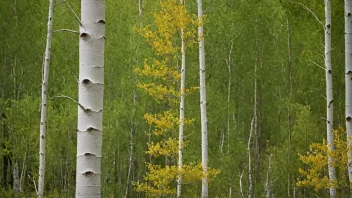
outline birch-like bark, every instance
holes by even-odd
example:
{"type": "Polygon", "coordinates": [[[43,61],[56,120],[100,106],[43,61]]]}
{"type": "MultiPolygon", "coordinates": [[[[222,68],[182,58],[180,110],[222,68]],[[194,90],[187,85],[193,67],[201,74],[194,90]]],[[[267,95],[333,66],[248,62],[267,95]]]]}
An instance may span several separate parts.
{"type": "Polygon", "coordinates": [[[352,1],[350,0],[345,0],[345,79],[346,97],[345,106],[346,126],[348,146],[348,172],[350,184],[350,193],[352,197],[352,155],[351,151],[352,143],[352,1]]]}
{"type": "Polygon", "coordinates": [[[45,164],[45,157],[46,135],[46,126],[47,120],[46,122],[47,102],[47,94],[49,71],[50,60],[51,50],[52,32],[53,20],[53,15],[54,7],[53,0],[50,0],[49,2],[47,32],[46,46],[44,58],[43,62],[42,87],[42,95],[41,110],[40,133],[40,137],[39,166],[39,170],[38,193],[38,197],[40,198],[44,197],[45,164]]]}
{"type": "Polygon", "coordinates": [[[134,107],[133,107],[131,120],[130,133],[130,148],[129,161],[129,165],[127,179],[127,183],[126,187],[125,196],[127,198],[128,196],[129,190],[131,183],[131,177],[133,165],[133,151],[134,141],[133,135],[135,127],[134,120],[135,110],[136,96],[136,92],[134,91],[133,99],[133,103],[134,107]]]}
{"type": "MultiPolygon", "coordinates": [[[[332,77],[331,54],[331,0],[325,0],[325,17],[326,21],[325,26],[325,59],[326,81],[327,115],[327,120],[326,124],[327,128],[327,142],[329,151],[335,150],[334,146],[333,125],[333,98],[332,77]]],[[[332,183],[336,178],[336,173],[335,168],[333,165],[333,158],[328,151],[328,163],[329,179],[332,183]]],[[[336,190],[334,187],[330,187],[330,196],[334,198],[336,197],[336,190]]]]}
{"type": "MultiPolygon", "coordinates": [[[[291,197],[290,186],[290,170],[289,163],[290,165],[291,147],[291,127],[292,123],[291,110],[289,106],[288,109],[288,137],[287,156],[286,164],[287,168],[287,196],[288,198],[291,197]]],[[[289,98],[291,99],[292,98],[293,90],[293,86],[292,67],[291,48],[291,41],[290,26],[289,19],[287,19],[287,35],[288,63],[288,72],[290,88],[289,98]]]]}
{"type": "MultiPolygon", "coordinates": [[[[186,65],[185,46],[184,35],[184,31],[185,30],[181,29],[181,77],[180,82],[181,80],[180,91],[180,104],[179,111],[180,109],[179,122],[180,120],[179,129],[179,141],[178,162],[178,168],[180,172],[179,173],[177,183],[177,197],[181,197],[182,181],[182,176],[183,156],[183,148],[184,124],[184,117],[185,97],[185,79],[186,75],[185,74],[186,65]]],[[[180,0],[182,5],[184,5],[184,0],[180,0]]]]}
{"type": "Polygon", "coordinates": [[[78,121],[77,144],[76,188],[76,197],[101,197],[101,160],[102,136],[103,104],[104,82],[104,54],[105,32],[105,0],[81,0],[81,20],[82,24],[80,28],[79,49],[79,92],[78,121]]]}
{"type": "Polygon", "coordinates": [[[19,194],[20,192],[20,180],[19,171],[18,162],[16,161],[14,166],[13,169],[13,189],[15,193],[15,194],[19,194]]]}
{"type": "Polygon", "coordinates": [[[255,118],[254,116],[251,122],[250,131],[248,141],[247,147],[248,159],[248,178],[249,182],[248,193],[248,198],[252,198],[253,194],[253,190],[252,177],[252,172],[251,155],[251,143],[252,135],[254,127],[255,118]]]}
{"type": "Polygon", "coordinates": [[[271,193],[271,189],[270,187],[271,183],[269,179],[271,166],[271,162],[272,154],[269,155],[268,164],[268,168],[266,177],[265,188],[265,196],[266,198],[270,198],[271,193]]]}
{"type": "Polygon", "coordinates": [[[204,22],[203,17],[202,0],[198,0],[198,24],[199,22],[198,31],[199,51],[200,73],[200,98],[201,120],[201,124],[202,152],[202,168],[203,172],[202,183],[202,190],[201,194],[202,198],[207,198],[208,196],[208,181],[207,177],[208,167],[208,138],[207,123],[206,100],[206,95],[205,72],[205,60],[204,43],[203,24],[204,22]]]}
{"type": "Polygon", "coordinates": [[[228,68],[228,89],[227,106],[227,153],[229,153],[230,145],[230,105],[231,87],[231,56],[233,47],[233,43],[232,41],[229,53],[228,60],[226,60],[228,68]]]}

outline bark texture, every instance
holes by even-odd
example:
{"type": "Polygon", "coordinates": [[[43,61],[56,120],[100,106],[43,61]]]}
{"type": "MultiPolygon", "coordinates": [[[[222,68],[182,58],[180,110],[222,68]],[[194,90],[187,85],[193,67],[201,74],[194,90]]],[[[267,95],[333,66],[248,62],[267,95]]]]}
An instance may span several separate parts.
{"type": "Polygon", "coordinates": [[[201,119],[201,123],[202,153],[202,168],[203,172],[202,185],[202,192],[201,194],[202,198],[204,198],[208,197],[208,181],[207,177],[208,167],[208,138],[207,123],[206,100],[206,95],[205,72],[205,63],[204,42],[203,25],[202,25],[204,22],[203,17],[202,0],[198,0],[198,20],[200,25],[198,27],[199,54],[200,70],[200,99],[201,119]]]}
{"type": "MultiPolygon", "coordinates": [[[[333,143],[334,137],[332,132],[333,130],[333,96],[332,77],[331,54],[331,1],[329,0],[325,0],[325,17],[326,21],[324,29],[325,29],[325,58],[326,82],[327,114],[327,139],[328,149],[331,150],[335,150],[334,147],[334,141],[333,143]]],[[[329,180],[333,182],[336,178],[336,173],[335,168],[333,165],[333,159],[329,154],[328,161],[329,180]]],[[[330,196],[334,198],[336,197],[336,190],[334,187],[330,187],[330,196]]]]}
{"type": "Polygon", "coordinates": [[[79,51],[79,95],[77,145],[76,189],[76,197],[101,197],[101,165],[102,131],[104,80],[104,55],[105,33],[105,0],[81,0],[81,19],[82,25],[80,28],[79,51]]]}
{"type": "Polygon", "coordinates": [[[54,7],[53,0],[49,0],[49,5],[47,31],[47,36],[45,53],[43,62],[42,87],[42,95],[41,110],[40,133],[40,137],[39,166],[39,170],[38,193],[38,197],[40,198],[44,197],[44,193],[45,167],[45,156],[46,134],[46,126],[47,98],[47,94],[49,71],[50,60],[51,50],[52,32],[53,20],[53,15],[54,7]]]}
{"type": "MultiPolygon", "coordinates": [[[[346,120],[346,126],[348,145],[349,151],[350,151],[352,144],[352,1],[350,0],[345,0],[345,56],[345,77],[346,99],[345,103],[346,107],[346,114],[345,112],[346,120]]],[[[348,151],[348,170],[350,185],[350,189],[352,195],[352,153],[348,151]]]]}

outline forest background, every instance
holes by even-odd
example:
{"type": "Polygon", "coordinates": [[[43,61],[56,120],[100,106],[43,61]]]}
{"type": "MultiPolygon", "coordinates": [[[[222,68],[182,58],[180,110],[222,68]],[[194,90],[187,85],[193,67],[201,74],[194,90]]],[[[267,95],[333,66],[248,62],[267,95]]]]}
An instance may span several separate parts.
{"type": "MultiPolygon", "coordinates": [[[[301,177],[297,169],[306,167],[300,162],[298,153],[307,153],[312,142],[321,142],[326,136],[326,118],[325,71],[319,65],[324,66],[324,29],[314,16],[301,5],[281,0],[236,0],[203,1],[205,16],[205,38],[207,97],[209,144],[209,166],[222,172],[209,183],[209,197],[236,197],[247,196],[249,187],[248,160],[247,147],[255,105],[257,109],[257,128],[250,145],[253,173],[254,196],[261,197],[269,190],[272,197],[306,197],[316,195],[329,197],[327,188],[316,191],[313,187],[300,187],[295,184],[301,177]]],[[[133,161],[131,181],[142,181],[146,171],[145,162],[151,160],[146,153],[148,138],[146,132],[151,128],[142,116],[146,113],[157,113],[166,108],[153,100],[136,86],[141,78],[132,70],[143,65],[144,58],[153,57],[152,49],[143,38],[133,27],[140,24],[144,26],[153,22],[152,12],[161,8],[159,2],[150,0],[137,1],[107,0],[106,21],[105,71],[104,122],[102,170],[102,192],[104,197],[124,197],[127,189],[129,197],[144,197],[144,192],[136,192],[128,180],[131,133],[133,137],[133,161]],[[140,16],[139,2],[143,11],[140,16]]],[[[23,197],[35,196],[35,183],[38,177],[38,168],[41,74],[47,22],[47,1],[4,0],[0,2],[0,77],[1,97],[0,101],[1,125],[0,139],[2,146],[0,154],[0,195],[12,196],[16,193],[23,197]],[[17,178],[19,185],[14,193],[13,183],[17,178]]],[[[46,188],[47,197],[73,197],[75,190],[77,103],[64,99],[55,99],[48,102],[46,188]]],[[[75,78],[78,74],[78,41],[77,34],[66,32],[56,32],[53,37],[48,98],[63,94],[77,99],[77,83],[75,78]]],[[[332,1],[332,55],[334,102],[334,127],[345,126],[344,45],[344,16],[343,1],[332,1]]],[[[186,116],[195,118],[195,123],[185,126],[185,140],[189,143],[184,152],[184,161],[199,162],[201,158],[199,96],[197,92],[186,96],[186,116]]],[[[69,29],[78,30],[78,23],[71,10],[64,6],[56,6],[54,17],[54,29],[69,29]]],[[[199,86],[198,48],[188,48],[187,53],[186,87],[199,86]]],[[[303,0],[303,4],[313,11],[319,20],[324,22],[324,2],[315,0],[303,0]]],[[[200,195],[200,184],[184,184],[183,195],[189,197],[200,195]]],[[[186,1],[186,7],[190,14],[196,14],[196,1],[186,1]]],[[[80,1],[67,1],[76,13],[80,13],[80,1]]],[[[343,188],[339,193],[348,193],[343,188]]]]}

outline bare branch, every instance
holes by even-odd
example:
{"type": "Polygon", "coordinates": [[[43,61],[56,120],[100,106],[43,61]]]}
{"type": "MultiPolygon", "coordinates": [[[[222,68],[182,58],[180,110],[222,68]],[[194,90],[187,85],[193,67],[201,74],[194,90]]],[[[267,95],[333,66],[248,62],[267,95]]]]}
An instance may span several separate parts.
{"type": "Polygon", "coordinates": [[[288,0],[288,2],[300,5],[303,7],[313,15],[317,21],[321,24],[324,29],[325,26],[324,25],[315,14],[315,13],[306,6],[305,5],[301,3],[288,0]]]}
{"type": "Polygon", "coordinates": [[[60,29],[56,30],[53,30],[52,33],[61,32],[65,31],[66,32],[70,32],[74,33],[79,34],[79,32],[74,30],[68,29],[60,29]]]}
{"type": "Polygon", "coordinates": [[[55,7],[59,5],[60,4],[65,3],[65,1],[59,1],[61,2],[57,2],[54,6],[54,10],[55,8],[55,7]]]}
{"type": "Polygon", "coordinates": [[[89,110],[82,106],[79,102],[78,102],[72,98],[71,97],[60,94],[57,96],[55,96],[50,99],[51,100],[55,99],[56,98],[66,98],[71,100],[81,107],[84,111],[88,111],[89,110]]]}
{"type": "Polygon", "coordinates": [[[35,181],[34,179],[29,176],[31,175],[28,175],[29,179],[33,181],[35,190],[38,195],[38,192],[35,181]]]}
{"type": "Polygon", "coordinates": [[[64,0],[64,2],[74,15],[78,21],[80,25],[81,26],[86,30],[83,25],[80,19],[73,9],[72,8],[66,1],[67,0],[64,0]]]}
{"type": "Polygon", "coordinates": [[[326,68],[322,66],[311,60],[308,60],[311,62],[315,65],[322,69],[326,70],[326,68]]]}
{"type": "Polygon", "coordinates": [[[75,74],[73,72],[69,73],[76,79],[77,83],[79,83],[79,81],[75,74]]]}

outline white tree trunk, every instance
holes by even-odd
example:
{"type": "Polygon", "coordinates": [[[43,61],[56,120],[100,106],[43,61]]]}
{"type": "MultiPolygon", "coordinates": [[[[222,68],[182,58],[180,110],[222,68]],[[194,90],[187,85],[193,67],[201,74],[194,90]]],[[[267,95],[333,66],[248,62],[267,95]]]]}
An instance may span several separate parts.
{"type": "MultiPolygon", "coordinates": [[[[181,55],[182,59],[181,64],[181,73],[180,100],[180,112],[179,119],[180,123],[179,128],[179,142],[178,163],[178,167],[180,172],[182,169],[183,161],[183,150],[182,145],[183,147],[183,139],[184,133],[183,128],[184,130],[184,116],[185,96],[185,79],[186,75],[185,74],[186,64],[185,47],[184,36],[184,31],[185,30],[181,29],[181,55]]],[[[177,185],[177,197],[181,197],[182,179],[182,174],[181,171],[178,176],[177,185]]],[[[181,0],[182,5],[185,1],[181,0]]]]}
{"type": "Polygon", "coordinates": [[[81,0],[81,19],[83,27],[80,27],[79,52],[79,95],[77,145],[76,189],[76,197],[101,197],[101,160],[102,136],[103,104],[104,82],[104,54],[105,32],[105,0],[81,0]]]}
{"type": "Polygon", "coordinates": [[[208,181],[207,177],[208,167],[208,149],[207,124],[206,101],[206,95],[205,72],[205,63],[204,42],[203,25],[202,25],[204,22],[203,17],[202,0],[198,0],[198,20],[200,24],[198,27],[199,54],[200,70],[200,102],[201,116],[201,120],[202,154],[202,168],[203,172],[202,185],[202,192],[201,194],[202,198],[207,198],[208,196],[208,181]]]}
{"type": "Polygon", "coordinates": [[[268,168],[266,177],[265,188],[265,196],[266,198],[270,198],[271,194],[271,189],[270,187],[271,183],[269,179],[270,174],[271,162],[272,154],[270,154],[268,160],[268,168]]]}
{"type": "Polygon", "coordinates": [[[16,161],[14,166],[13,169],[13,189],[15,194],[19,194],[20,192],[20,180],[19,171],[18,162],[16,161]]]}
{"type": "Polygon", "coordinates": [[[250,131],[248,141],[247,147],[248,159],[248,178],[249,182],[248,193],[248,198],[252,198],[253,191],[252,178],[252,173],[251,156],[251,150],[250,148],[252,135],[254,128],[255,116],[254,116],[251,122],[250,131]]]}
{"type": "MultiPolygon", "coordinates": [[[[325,26],[325,59],[326,77],[326,81],[327,115],[327,138],[328,150],[335,150],[334,147],[334,141],[333,143],[334,137],[332,132],[333,130],[333,96],[332,79],[331,56],[331,1],[329,0],[325,0],[325,17],[326,21],[325,26]]],[[[335,168],[333,165],[333,159],[329,154],[328,161],[329,180],[333,182],[336,178],[335,168]]],[[[336,190],[334,187],[330,187],[330,196],[334,198],[336,197],[336,190]]]]}
{"type": "Polygon", "coordinates": [[[129,160],[129,164],[127,178],[127,183],[126,187],[125,196],[126,198],[128,197],[129,189],[131,185],[131,178],[133,166],[133,155],[134,139],[133,134],[135,129],[134,118],[135,113],[136,109],[135,110],[136,97],[136,93],[134,90],[133,101],[133,106],[134,106],[132,110],[132,114],[130,124],[131,122],[130,131],[130,149],[129,160]]]}
{"type": "Polygon", "coordinates": [[[350,190],[352,195],[352,154],[350,150],[352,146],[352,79],[352,24],[352,1],[350,0],[345,0],[345,79],[346,95],[346,99],[345,103],[346,107],[346,123],[347,139],[349,143],[348,146],[349,149],[348,154],[348,170],[350,185],[350,190]]]}
{"type": "Polygon", "coordinates": [[[40,137],[39,166],[39,170],[38,193],[38,197],[41,198],[44,196],[44,190],[45,168],[45,156],[46,134],[46,123],[47,101],[47,89],[48,83],[49,69],[51,50],[52,33],[53,17],[53,11],[54,7],[53,0],[49,0],[49,5],[47,31],[47,36],[45,53],[43,62],[42,87],[42,95],[41,110],[40,133],[40,137]]]}

